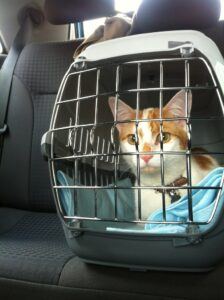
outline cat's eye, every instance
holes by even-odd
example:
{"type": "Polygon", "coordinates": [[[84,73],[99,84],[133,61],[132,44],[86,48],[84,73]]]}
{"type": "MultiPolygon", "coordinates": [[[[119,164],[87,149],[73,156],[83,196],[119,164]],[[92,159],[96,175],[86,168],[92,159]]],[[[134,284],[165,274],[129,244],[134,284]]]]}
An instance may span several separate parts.
{"type": "MultiPolygon", "coordinates": [[[[169,142],[171,138],[171,134],[167,132],[163,132],[162,134],[163,138],[163,143],[165,143],[169,142]]],[[[158,134],[156,141],[157,144],[160,143],[160,134],[158,134]]]]}
{"type": "Polygon", "coordinates": [[[127,140],[129,144],[134,145],[136,144],[136,136],[134,134],[130,134],[129,136],[128,134],[127,140]]]}

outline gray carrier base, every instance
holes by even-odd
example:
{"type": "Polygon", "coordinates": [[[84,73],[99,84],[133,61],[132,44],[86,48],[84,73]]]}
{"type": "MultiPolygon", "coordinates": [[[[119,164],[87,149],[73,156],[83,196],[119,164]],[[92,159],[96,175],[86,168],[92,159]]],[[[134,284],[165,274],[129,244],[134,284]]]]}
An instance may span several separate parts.
{"type": "Polygon", "coordinates": [[[196,272],[209,271],[223,259],[224,239],[224,220],[221,220],[215,229],[211,232],[199,237],[178,237],[160,236],[136,235],[111,234],[87,232],[82,233],[78,236],[73,232],[64,227],[67,241],[71,249],[84,261],[90,263],[123,267],[135,270],[143,271],[148,269],[153,270],[182,271],[196,272]]]}

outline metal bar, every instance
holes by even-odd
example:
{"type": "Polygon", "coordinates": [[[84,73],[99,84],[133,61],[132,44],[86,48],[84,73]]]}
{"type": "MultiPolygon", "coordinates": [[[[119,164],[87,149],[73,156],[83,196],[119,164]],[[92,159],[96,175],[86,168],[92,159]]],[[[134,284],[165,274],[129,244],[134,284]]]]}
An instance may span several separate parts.
{"type": "Polygon", "coordinates": [[[96,89],[95,104],[95,111],[94,120],[94,124],[96,127],[98,120],[98,110],[99,94],[99,85],[101,72],[99,68],[97,71],[96,85],[96,89]]]}
{"type": "Polygon", "coordinates": [[[85,156],[88,152],[89,136],[89,130],[87,130],[86,134],[86,138],[85,149],[84,154],[85,156]]]}
{"type": "MultiPolygon", "coordinates": [[[[186,87],[182,86],[178,86],[180,87],[160,87],[140,88],[124,90],[120,90],[120,95],[128,93],[144,92],[151,91],[173,91],[186,90],[186,87]]],[[[78,98],[66,99],[62,101],[56,103],[56,105],[60,105],[73,102],[80,101],[85,101],[91,99],[93,99],[97,96],[95,95],[89,95],[87,96],[83,96],[78,98]]],[[[212,90],[217,89],[217,86],[193,86],[188,88],[195,90],[212,90]]],[[[99,96],[109,96],[114,94],[111,92],[107,92],[105,93],[100,93],[99,96]]]]}
{"type": "MultiPolygon", "coordinates": [[[[178,187],[164,186],[161,185],[157,186],[144,186],[144,189],[155,190],[159,189],[170,190],[183,190],[192,189],[197,190],[201,189],[206,190],[218,190],[222,189],[222,187],[206,186],[208,187],[200,186],[184,186],[178,187]]],[[[78,189],[93,189],[91,188],[100,189],[107,189],[111,190],[116,189],[132,189],[130,190],[138,189],[142,189],[142,187],[135,186],[125,187],[121,186],[123,187],[116,186],[116,187],[113,186],[109,187],[91,186],[82,186],[78,185],[64,186],[58,186],[56,185],[52,187],[55,189],[78,189]]]]}
{"type": "Polygon", "coordinates": [[[84,132],[83,126],[80,131],[80,132],[79,147],[77,151],[78,153],[82,153],[82,147],[83,143],[82,145],[83,139],[83,130],[84,132]]]}
{"type": "MultiPolygon", "coordinates": [[[[77,75],[84,73],[93,72],[91,71],[95,71],[100,68],[95,67],[93,68],[91,68],[77,71],[73,72],[71,72],[67,75],[67,79],[68,79],[72,76],[77,75]]],[[[76,63],[75,61],[72,65],[73,69],[75,67],[76,63]]]]}
{"type": "Polygon", "coordinates": [[[106,162],[109,162],[110,156],[115,154],[110,154],[111,143],[108,141],[107,146],[107,154],[106,155],[102,154],[104,155],[102,156],[106,156],[106,162]]]}
{"type": "Polygon", "coordinates": [[[78,133],[77,135],[78,131],[79,128],[74,127],[73,132],[73,138],[74,136],[73,141],[73,146],[72,144],[73,147],[74,155],[78,155],[78,152],[77,154],[75,149],[77,148],[75,148],[77,144],[77,139],[78,133]]]}
{"type": "MultiPolygon", "coordinates": [[[[140,164],[139,145],[139,139],[138,132],[139,120],[140,102],[140,93],[138,90],[137,94],[136,103],[136,121],[135,125],[136,131],[135,135],[136,137],[136,144],[135,142],[136,149],[137,167],[137,182],[138,186],[141,186],[141,177],[140,164]]],[[[141,189],[138,189],[137,195],[138,211],[138,219],[141,220],[142,218],[141,199],[141,189]]],[[[139,90],[141,86],[141,63],[139,63],[137,67],[137,89],[139,90]]]]}
{"type": "MultiPolygon", "coordinates": [[[[80,101],[77,101],[76,103],[76,107],[75,122],[75,128],[78,125],[79,121],[79,113],[80,105],[80,101]]],[[[81,74],[78,75],[77,90],[77,97],[78,99],[81,95],[81,74]]]]}
{"type": "MultiPolygon", "coordinates": [[[[165,176],[164,157],[164,153],[163,145],[164,147],[163,140],[163,90],[160,90],[159,100],[159,104],[160,118],[161,119],[160,124],[160,147],[161,151],[160,158],[161,169],[160,167],[161,175],[161,180],[162,186],[165,186],[165,176]]],[[[162,190],[162,203],[163,217],[163,221],[166,221],[166,199],[165,190],[162,190]]],[[[160,61],[160,88],[162,88],[164,84],[164,77],[163,62],[160,61]]]]}
{"type": "MultiPolygon", "coordinates": [[[[69,129],[68,132],[68,137],[67,144],[64,146],[67,148],[72,146],[72,138],[74,127],[73,129],[69,129]]],[[[69,120],[69,126],[72,127],[72,126],[73,121],[71,117],[69,120]]]]}
{"type": "MultiPolygon", "coordinates": [[[[102,143],[101,153],[104,153],[105,151],[105,138],[103,138],[102,143]]],[[[103,156],[99,158],[102,160],[105,158],[103,156]]]]}
{"type": "MultiPolygon", "coordinates": [[[[90,127],[94,126],[94,123],[89,123],[87,124],[79,124],[76,126],[73,125],[71,126],[57,127],[59,128],[50,129],[49,132],[54,132],[72,129],[86,127],[90,127]]],[[[188,120],[188,118],[182,117],[175,117],[173,118],[151,118],[150,121],[155,121],[159,122],[164,121],[168,122],[181,121],[181,120],[186,121],[188,120]]],[[[223,121],[224,119],[224,117],[220,117],[202,118],[191,117],[189,120],[204,121],[204,120],[209,121],[214,121],[218,120],[223,121]]],[[[133,120],[117,121],[116,123],[118,124],[122,124],[135,123],[136,121],[134,118],[133,120]]],[[[113,122],[106,122],[100,123],[100,121],[97,125],[97,127],[108,125],[112,125],[115,123],[113,122]]],[[[149,119],[142,119],[137,122],[142,123],[149,122],[149,119]]]]}
{"type": "MultiPolygon", "coordinates": [[[[70,160],[72,160],[76,158],[92,158],[96,156],[105,157],[109,157],[117,155],[114,153],[109,153],[105,154],[99,153],[101,154],[88,154],[76,155],[60,157],[52,158],[48,159],[51,161],[70,160]]],[[[148,152],[144,152],[144,154],[157,155],[163,154],[170,155],[182,155],[186,156],[186,153],[188,152],[169,151],[162,151],[164,152],[158,151],[152,151],[148,152]]],[[[136,152],[127,152],[125,153],[121,153],[118,155],[122,156],[125,156],[136,155],[136,152]]],[[[208,155],[208,153],[203,152],[199,152],[197,153],[192,153],[192,156],[201,155],[208,155]]],[[[222,152],[209,152],[209,154],[214,155],[224,155],[224,153],[222,152]]],[[[141,153],[143,153],[142,151],[141,153]]]]}
{"type": "MultiPolygon", "coordinates": [[[[209,223],[205,222],[191,222],[185,221],[187,222],[182,222],[176,221],[178,222],[172,221],[174,222],[168,221],[152,221],[144,220],[146,221],[140,220],[118,220],[106,218],[104,219],[98,218],[84,217],[78,216],[67,216],[63,218],[66,220],[75,220],[73,219],[80,220],[92,221],[107,222],[118,223],[137,224],[164,224],[169,225],[167,224],[174,225],[196,225],[206,225],[209,223]]],[[[83,229],[84,230],[87,230],[85,229],[87,228],[83,229]]],[[[147,234],[147,231],[146,232],[147,234]]]]}
{"type": "MultiPolygon", "coordinates": [[[[180,61],[184,61],[187,59],[185,58],[180,57],[176,58],[168,58],[152,59],[135,60],[133,61],[125,62],[122,64],[135,64],[142,63],[140,64],[147,63],[165,62],[176,61],[174,62],[180,61]]],[[[204,58],[202,57],[189,57],[188,59],[189,61],[196,60],[200,60],[204,61],[204,58]]]]}
{"type": "MultiPolygon", "coordinates": [[[[191,123],[189,117],[190,119],[189,102],[189,94],[190,90],[185,90],[185,113],[187,118],[187,122],[186,124],[187,128],[188,144],[188,151],[186,154],[186,166],[187,176],[188,186],[192,186],[191,169],[191,123]]],[[[193,217],[192,198],[192,190],[190,189],[187,190],[188,196],[188,206],[189,218],[190,222],[193,222],[193,217]]],[[[190,84],[190,69],[189,62],[187,59],[185,62],[185,87],[188,88],[189,88],[190,84]]]]}
{"type": "MultiPolygon", "coordinates": [[[[74,140],[73,149],[75,149],[76,145],[78,130],[77,131],[77,126],[79,123],[79,119],[80,103],[78,100],[76,103],[75,116],[74,133],[74,140]]],[[[77,184],[78,179],[79,181],[78,159],[79,158],[75,158],[74,163],[74,180],[76,183],[77,184]]],[[[81,74],[78,75],[77,90],[77,98],[81,96],[81,74]]],[[[77,190],[74,190],[74,194],[75,194],[73,201],[75,201],[74,206],[77,212],[78,210],[78,205],[77,190]],[[76,202],[75,200],[76,198],[76,202]]]]}
{"type": "MultiPolygon", "coordinates": [[[[115,127],[113,127],[112,134],[113,153],[114,155],[114,202],[114,210],[115,220],[119,219],[118,218],[117,203],[117,191],[116,186],[117,188],[118,174],[117,156],[116,149],[115,138],[114,133],[115,135],[115,127]]],[[[115,126],[117,123],[118,104],[119,97],[120,81],[120,65],[118,65],[116,69],[116,85],[115,90],[116,88],[115,103],[114,124],[115,126]]]]}
{"type": "MultiPolygon", "coordinates": [[[[95,130],[97,126],[98,118],[98,111],[99,93],[99,85],[101,72],[99,68],[97,71],[96,82],[96,92],[95,105],[94,124],[94,131],[93,129],[94,135],[94,139],[95,137],[95,130]]],[[[99,138],[97,138],[96,152],[93,152],[94,150],[92,146],[92,150],[94,157],[93,156],[94,162],[94,176],[95,186],[99,185],[98,184],[98,162],[99,142],[99,138]]],[[[94,214],[96,218],[98,214],[97,196],[95,188],[94,191],[94,214]]]]}
{"type": "MultiPolygon", "coordinates": [[[[122,95],[122,94],[131,93],[142,92],[159,91],[173,91],[186,90],[186,87],[178,86],[180,87],[167,87],[159,88],[161,87],[149,88],[133,89],[123,90],[119,93],[122,95]]],[[[217,88],[216,86],[210,86],[212,87],[206,86],[208,87],[192,87],[192,90],[213,90],[217,88]]]]}

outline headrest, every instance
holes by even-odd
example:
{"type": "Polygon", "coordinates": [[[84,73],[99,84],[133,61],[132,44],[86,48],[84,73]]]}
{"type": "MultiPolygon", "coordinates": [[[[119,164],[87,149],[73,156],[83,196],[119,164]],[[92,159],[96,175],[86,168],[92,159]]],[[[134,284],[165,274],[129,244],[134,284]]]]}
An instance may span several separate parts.
{"type": "Polygon", "coordinates": [[[143,0],[139,8],[134,17],[131,33],[132,34],[161,31],[190,29],[197,30],[204,29],[216,25],[219,20],[221,7],[220,0],[143,0]]]}
{"type": "Polygon", "coordinates": [[[91,19],[108,16],[115,14],[114,7],[114,0],[56,0],[45,0],[45,8],[46,16],[50,23],[57,25],[64,24],[73,23],[91,19]]]}

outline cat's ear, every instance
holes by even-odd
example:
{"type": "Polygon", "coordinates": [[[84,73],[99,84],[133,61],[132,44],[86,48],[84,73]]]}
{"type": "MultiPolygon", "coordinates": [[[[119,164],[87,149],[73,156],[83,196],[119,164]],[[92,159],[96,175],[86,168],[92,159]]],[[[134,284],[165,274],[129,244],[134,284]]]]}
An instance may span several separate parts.
{"type": "MultiPolygon", "coordinates": [[[[117,104],[117,121],[122,121],[129,120],[133,119],[135,115],[135,111],[128,105],[124,102],[122,100],[118,99],[117,104]]],[[[115,120],[115,110],[116,98],[114,97],[110,97],[108,101],[110,108],[115,120]]],[[[117,129],[120,131],[122,127],[122,125],[125,125],[125,122],[124,124],[120,123],[121,124],[117,124],[117,129]]]]}
{"type": "MultiPolygon", "coordinates": [[[[165,109],[166,109],[172,113],[175,117],[180,117],[178,118],[185,117],[186,117],[187,111],[186,113],[185,95],[185,91],[183,90],[181,90],[171,99],[165,107],[165,109]]],[[[190,115],[192,104],[192,94],[190,91],[188,94],[188,112],[190,115]]]]}

